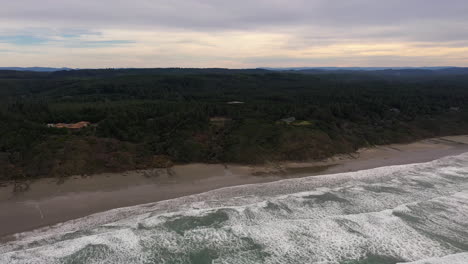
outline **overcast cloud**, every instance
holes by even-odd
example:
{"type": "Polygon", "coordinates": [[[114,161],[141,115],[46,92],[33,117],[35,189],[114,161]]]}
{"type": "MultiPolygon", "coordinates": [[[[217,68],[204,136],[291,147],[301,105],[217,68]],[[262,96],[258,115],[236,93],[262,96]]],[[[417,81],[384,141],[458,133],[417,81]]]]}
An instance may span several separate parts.
{"type": "Polygon", "coordinates": [[[0,45],[1,55],[0,66],[37,66],[100,67],[234,67],[285,66],[427,66],[444,65],[467,66],[468,42],[468,0],[309,0],[239,0],[233,1],[211,0],[49,0],[16,0],[3,2],[0,11],[0,45]]]}

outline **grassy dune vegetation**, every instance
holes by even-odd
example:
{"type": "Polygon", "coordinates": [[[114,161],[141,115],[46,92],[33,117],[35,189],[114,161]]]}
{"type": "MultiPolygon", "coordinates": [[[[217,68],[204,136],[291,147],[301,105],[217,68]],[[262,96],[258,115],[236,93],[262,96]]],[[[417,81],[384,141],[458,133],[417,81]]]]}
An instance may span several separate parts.
{"type": "Polygon", "coordinates": [[[410,70],[357,72],[277,72],[262,70],[184,69],[137,69],[109,70],[81,70],[46,73],[10,71],[0,71],[0,180],[11,180],[128,170],[170,166],[175,163],[202,162],[262,163],[268,161],[321,159],[335,154],[352,152],[361,147],[380,144],[404,142],[427,137],[468,133],[468,73],[461,71],[414,71],[410,70]],[[47,123],[72,123],[89,120],[93,125],[77,130],[48,127],[47,123]],[[294,116],[294,121],[280,121],[294,116]]]}

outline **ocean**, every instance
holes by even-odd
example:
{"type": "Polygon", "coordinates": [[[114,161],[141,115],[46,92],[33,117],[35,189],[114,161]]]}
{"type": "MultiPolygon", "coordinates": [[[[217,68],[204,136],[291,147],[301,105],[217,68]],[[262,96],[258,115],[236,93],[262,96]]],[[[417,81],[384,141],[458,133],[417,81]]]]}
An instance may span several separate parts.
{"type": "Polygon", "coordinates": [[[16,235],[16,240],[0,245],[0,263],[177,263],[277,263],[390,264],[401,263],[424,264],[468,264],[468,153],[457,156],[447,157],[426,163],[384,167],[362,171],[284,180],[276,182],[230,187],[195,195],[149,204],[112,210],[34,231],[16,235]]]}

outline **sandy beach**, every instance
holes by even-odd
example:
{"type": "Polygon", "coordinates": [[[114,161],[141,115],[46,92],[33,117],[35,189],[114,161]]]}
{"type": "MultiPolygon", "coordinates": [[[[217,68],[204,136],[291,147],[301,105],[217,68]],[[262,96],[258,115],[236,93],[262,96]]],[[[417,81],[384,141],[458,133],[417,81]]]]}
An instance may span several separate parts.
{"type": "Polygon", "coordinates": [[[396,144],[364,149],[350,155],[340,155],[323,161],[301,162],[289,162],[269,164],[262,166],[252,166],[229,164],[198,164],[178,165],[170,169],[160,169],[119,173],[111,173],[88,176],[77,176],[71,177],[61,182],[54,178],[37,180],[31,183],[28,190],[24,192],[14,192],[12,184],[3,184],[0,188],[0,238],[9,239],[9,235],[14,234],[116,208],[129,206],[164,200],[203,192],[224,187],[274,181],[283,179],[363,170],[385,166],[426,162],[447,156],[457,155],[468,151],[468,136],[452,136],[424,140],[409,144],[396,144]]]}

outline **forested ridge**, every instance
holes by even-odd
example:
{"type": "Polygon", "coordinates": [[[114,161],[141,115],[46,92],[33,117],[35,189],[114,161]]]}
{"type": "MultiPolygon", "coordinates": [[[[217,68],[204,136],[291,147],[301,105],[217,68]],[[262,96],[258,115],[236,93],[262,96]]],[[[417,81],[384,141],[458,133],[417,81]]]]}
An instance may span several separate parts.
{"type": "Polygon", "coordinates": [[[363,146],[402,142],[436,136],[468,133],[468,74],[461,72],[420,71],[399,73],[382,71],[370,72],[274,72],[260,69],[246,70],[204,69],[175,69],[118,69],[41,72],[0,71],[0,180],[11,180],[128,170],[170,166],[175,163],[199,162],[218,163],[260,163],[271,161],[321,159],[335,154],[352,152],[363,146]],[[93,125],[79,130],[62,129],[46,126],[55,123],[73,123],[87,120],[93,125]]]}

